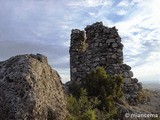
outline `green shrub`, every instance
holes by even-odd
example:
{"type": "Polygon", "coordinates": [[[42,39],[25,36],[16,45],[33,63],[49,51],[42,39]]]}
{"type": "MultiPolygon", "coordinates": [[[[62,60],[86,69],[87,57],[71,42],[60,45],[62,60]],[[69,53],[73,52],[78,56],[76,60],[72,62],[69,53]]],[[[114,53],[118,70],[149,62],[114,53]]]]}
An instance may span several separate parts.
{"type": "Polygon", "coordinates": [[[69,88],[70,88],[72,94],[68,97],[68,109],[70,114],[68,118],[68,120],[103,120],[115,118],[115,117],[117,114],[117,109],[115,106],[115,102],[123,96],[122,87],[123,83],[123,79],[119,76],[113,76],[106,74],[106,71],[102,68],[101,67],[93,71],[91,71],[91,73],[86,75],[86,76],[82,81],[81,79],[81,84],[78,84],[75,82],[72,83],[69,88]]]}
{"type": "Polygon", "coordinates": [[[85,79],[82,80],[82,87],[86,89],[88,93],[89,96],[94,97],[98,97],[98,98],[101,102],[100,106],[101,110],[102,108],[103,110],[105,106],[105,109],[111,109],[114,101],[117,99],[121,98],[123,96],[122,87],[123,83],[123,79],[119,76],[113,76],[106,74],[105,70],[101,67],[91,72],[90,74],[86,75],[85,79]]]}
{"type": "Polygon", "coordinates": [[[70,114],[67,116],[67,120],[77,120],[76,117],[75,117],[70,114]]]}
{"type": "Polygon", "coordinates": [[[74,120],[72,119],[77,120],[95,120],[95,116],[96,116],[94,112],[94,108],[98,103],[97,99],[89,99],[87,95],[87,93],[85,89],[81,89],[80,92],[80,97],[78,99],[75,97],[73,97],[73,95],[68,96],[68,103],[67,107],[70,114],[68,117],[68,120],[74,120]]]}
{"type": "Polygon", "coordinates": [[[85,112],[82,117],[82,120],[96,120],[96,118],[95,111],[93,110],[89,110],[85,112]]]}

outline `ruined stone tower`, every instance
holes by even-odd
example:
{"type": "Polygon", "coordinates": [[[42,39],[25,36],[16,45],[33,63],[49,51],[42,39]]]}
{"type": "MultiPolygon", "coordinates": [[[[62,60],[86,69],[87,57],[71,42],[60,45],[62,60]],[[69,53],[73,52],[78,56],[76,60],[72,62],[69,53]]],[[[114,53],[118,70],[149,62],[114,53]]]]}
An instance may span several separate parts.
{"type": "Polygon", "coordinates": [[[118,75],[122,75],[124,79],[124,91],[127,95],[128,92],[130,96],[132,94],[130,93],[136,94],[142,87],[141,85],[136,78],[132,78],[133,76],[133,72],[131,71],[131,67],[123,63],[123,44],[121,43],[121,39],[117,31],[118,31],[115,27],[109,28],[105,26],[104,27],[102,22],[97,22],[95,23],[87,26],[84,31],[79,30],[77,29],[73,29],[71,35],[70,57],[71,82],[72,81],[78,81],[82,79],[85,75],[94,69],[100,66],[105,68],[106,72],[109,74],[118,75]]]}

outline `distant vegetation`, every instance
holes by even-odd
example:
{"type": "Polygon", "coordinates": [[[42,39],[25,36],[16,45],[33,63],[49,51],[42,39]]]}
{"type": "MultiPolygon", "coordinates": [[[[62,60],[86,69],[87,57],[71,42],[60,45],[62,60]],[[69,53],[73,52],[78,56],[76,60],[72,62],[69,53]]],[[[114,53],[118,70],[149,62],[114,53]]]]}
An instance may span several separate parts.
{"type": "Polygon", "coordinates": [[[99,68],[93,71],[91,71],[91,73],[86,75],[86,76],[83,80],[82,79],[80,84],[76,83],[77,82],[72,82],[69,87],[69,91],[72,93],[68,96],[68,112],[69,110],[68,120],[104,120],[108,119],[117,118],[118,112],[117,107],[116,109],[115,103],[116,101],[123,97],[122,87],[123,83],[123,79],[119,76],[114,76],[108,75],[104,69],[100,67],[99,68]]]}

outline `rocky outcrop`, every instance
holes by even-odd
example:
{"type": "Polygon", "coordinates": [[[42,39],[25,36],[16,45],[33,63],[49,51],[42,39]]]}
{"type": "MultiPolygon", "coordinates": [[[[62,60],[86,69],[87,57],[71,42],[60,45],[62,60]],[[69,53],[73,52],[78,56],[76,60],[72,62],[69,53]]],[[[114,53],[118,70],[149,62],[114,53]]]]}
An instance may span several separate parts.
{"type": "Polygon", "coordinates": [[[70,57],[71,82],[72,81],[79,81],[88,73],[94,69],[98,67],[102,67],[105,68],[105,69],[108,74],[117,75],[121,75],[124,79],[124,85],[123,89],[126,96],[126,97],[130,103],[134,103],[135,102],[135,98],[137,94],[142,88],[142,84],[137,82],[139,81],[135,78],[133,78],[133,73],[130,66],[124,63],[123,62],[123,45],[121,42],[121,38],[118,33],[116,28],[114,27],[111,28],[104,26],[102,22],[97,22],[95,23],[87,26],[84,31],[79,30],[77,29],[73,29],[71,35],[70,57]]]}
{"type": "Polygon", "coordinates": [[[60,77],[56,71],[51,69],[47,62],[47,58],[44,56],[40,54],[35,55],[31,54],[29,55],[21,55],[13,57],[5,61],[1,62],[0,63],[0,119],[3,120],[65,120],[66,118],[66,103],[62,87],[62,83],[61,82],[60,77]]]}

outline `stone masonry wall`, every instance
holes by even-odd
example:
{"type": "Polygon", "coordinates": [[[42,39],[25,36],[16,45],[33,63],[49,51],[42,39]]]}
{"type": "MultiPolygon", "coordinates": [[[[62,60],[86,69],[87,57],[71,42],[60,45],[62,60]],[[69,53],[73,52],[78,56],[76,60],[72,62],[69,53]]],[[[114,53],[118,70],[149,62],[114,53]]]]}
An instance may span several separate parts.
{"type": "Polygon", "coordinates": [[[79,30],[77,29],[73,29],[71,35],[70,57],[71,82],[72,81],[79,81],[88,73],[94,69],[100,66],[105,68],[106,72],[109,74],[118,75],[122,75],[124,79],[124,92],[130,96],[135,96],[142,87],[141,83],[138,83],[138,81],[136,78],[132,78],[133,76],[133,72],[131,71],[131,67],[128,65],[123,63],[123,44],[121,43],[121,39],[117,31],[118,31],[115,27],[109,28],[105,26],[104,27],[102,22],[97,22],[95,23],[87,26],[84,31],[79,30]]]}

